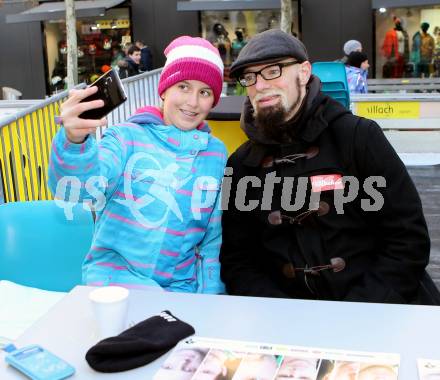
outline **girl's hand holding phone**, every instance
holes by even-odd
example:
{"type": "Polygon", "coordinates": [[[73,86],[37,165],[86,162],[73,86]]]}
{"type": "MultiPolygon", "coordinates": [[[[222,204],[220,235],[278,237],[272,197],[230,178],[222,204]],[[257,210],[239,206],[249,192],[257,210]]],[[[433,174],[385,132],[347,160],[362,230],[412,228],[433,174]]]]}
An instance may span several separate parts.
{"type": "Polygon", "coordinates": [[[61,106],[61,112],[60,117],[64,126],[67,138],[70,142],[79,144],[83,142],[89,134],[94,133],[98,127],[106,125],[107,121],[105,117],[97,120],[91,119],[85,119],[78,117],[85,111],[100,108],[104,106],[104,101],[99,99],[88,102],[80,102],[84,99],[96,93],[99,89],[95,86],[84,89],[74,89],[69,92],[69,97],[61,106]]]}

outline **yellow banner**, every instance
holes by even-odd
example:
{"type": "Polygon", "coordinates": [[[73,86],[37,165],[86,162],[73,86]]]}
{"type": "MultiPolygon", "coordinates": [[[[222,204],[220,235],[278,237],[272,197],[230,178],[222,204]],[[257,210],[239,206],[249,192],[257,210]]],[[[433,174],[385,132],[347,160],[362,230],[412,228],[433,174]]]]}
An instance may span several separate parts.
{"type": "Polygon", "coordinates": [[[97,24],[96,24],[99,29],[110,29],[125,28],[129,28],[130,26],[130,21],[127,19],[110,20],[106,20],[100,19],[102,20],[97,20],[97,24]]]}
{"type": "Polygon", "coordinates": [[[357,102],[356,105],[356,115],[372,119],[416,119],[420,118],[420,102],[357,102]]]}
{"type": "Polygon", "coordinates": [[[97,21],[97,27],[100,29],[110,29],[112,26],[112,20],[104,20],[102,19],[97,21]]]}

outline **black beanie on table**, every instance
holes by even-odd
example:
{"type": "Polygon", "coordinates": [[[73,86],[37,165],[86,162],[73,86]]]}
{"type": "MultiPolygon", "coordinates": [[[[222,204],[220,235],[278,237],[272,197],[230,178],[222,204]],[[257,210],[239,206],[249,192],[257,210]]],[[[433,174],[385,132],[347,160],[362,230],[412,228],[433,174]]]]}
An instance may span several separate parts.
{"type": "Polygon", "coordinates": [[[86,360],[91,367],[97,371],[109,373],[123,371],[136,368],[150,363],[170,350],[181,340],[195,333],[194,327],[180,320],[174,316],[168,311],[164,311],[159,315],[153,316],[126,330],[117,336],[104,339],[88,350],[86,354],[86,360]]]}

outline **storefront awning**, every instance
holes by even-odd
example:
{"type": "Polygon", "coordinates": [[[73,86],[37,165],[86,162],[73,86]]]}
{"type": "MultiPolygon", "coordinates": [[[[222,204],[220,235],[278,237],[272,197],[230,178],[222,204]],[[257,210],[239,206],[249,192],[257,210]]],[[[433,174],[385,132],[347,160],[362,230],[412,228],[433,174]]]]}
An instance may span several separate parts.
{"type": "MultiPolygon", "coordinates": [[[[6,16],[6,23],[17,23],[37,21],[43,21],[56,20],[65,18],[65,1],[59,2],[47,2],[17,14],[6,16]]],[[[82,1],[75,1],[76,17],[92,17],[104,14],[106,9],[116,6],[124,2],[126,0],[84,0],[82,1]]]]}
{"type": "Polygon", "coordinates": [[[439,5],[439,0],[372,0],[372,7],[373,9],[386,8],[390,8],[411,7],[416,6],[435,5],[439,5]]]}
{"type": "Polygon", "coordinates": [[[177,1],[177,11],[211,11],[218,10],[216,11],[235,10],[250,10],[273,9],[280,9],[280,0],[189,0],[185,1],[177,1]]]}

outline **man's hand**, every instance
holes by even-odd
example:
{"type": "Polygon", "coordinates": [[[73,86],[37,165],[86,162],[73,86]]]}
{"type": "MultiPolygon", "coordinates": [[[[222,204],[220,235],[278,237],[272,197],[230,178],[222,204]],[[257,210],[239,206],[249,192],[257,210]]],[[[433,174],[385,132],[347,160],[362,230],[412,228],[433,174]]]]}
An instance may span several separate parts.
{"type": "Polygon", "coordinates": [[[105,117],[99,120],[86,119],[79,118],[79,115],[85,111],[92,109],[99,108],[104,106],[104,100],[97,100],[81,103],[81,100],[95,93],[98,89],[95,85],[86,89],[74,89],[69,92],[69,97],[61,106],[61,113],[60,115],[68,140],[73,143],[82,143],[90,133],[95,133],[97,127],[106,125],[107,121],[105,117]]]}

